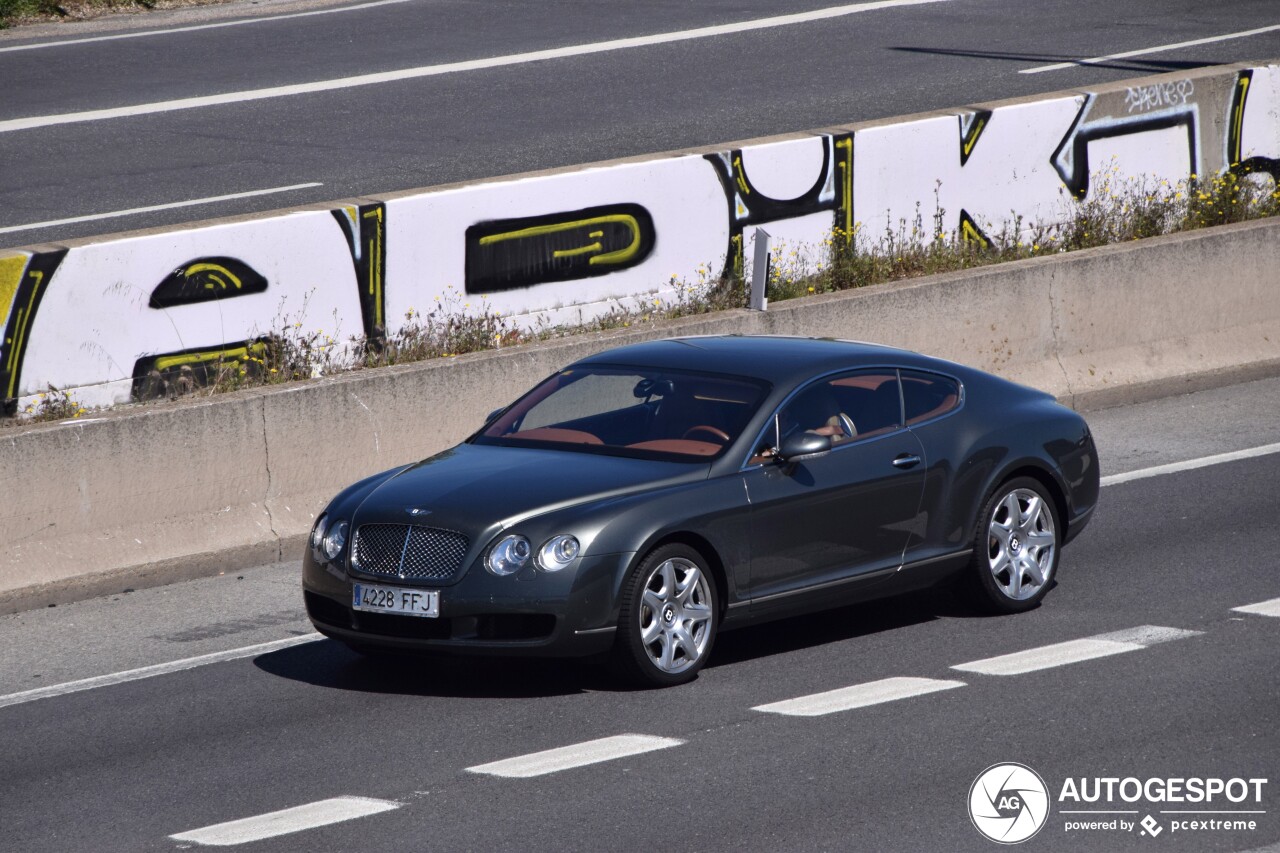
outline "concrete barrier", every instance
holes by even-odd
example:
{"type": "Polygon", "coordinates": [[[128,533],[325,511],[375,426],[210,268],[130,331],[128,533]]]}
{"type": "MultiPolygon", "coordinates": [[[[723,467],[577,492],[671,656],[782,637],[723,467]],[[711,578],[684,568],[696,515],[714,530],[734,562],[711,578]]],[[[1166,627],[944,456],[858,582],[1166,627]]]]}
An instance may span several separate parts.
{"type": "Polygon", "coordinates": [[[828,336],[884,342],[958,360],[1049,391],[1079,408],[1136,400],[1280,371],[1280,299],[1275,298],[1280,260],[1280,221],[1260,221],[775,304],[767,312],[731,311],[423,363],[341,375],[294,385],[110,412],[87,420],[0,431],[0,479],[6,495],[0,516],[0,609],[8,611],[297,556],[315,514],[338,489],[363,476],[431,454],[461,440],[490,412],[568,362],[607,347],[658,336],[735,333],[828,336]]]}

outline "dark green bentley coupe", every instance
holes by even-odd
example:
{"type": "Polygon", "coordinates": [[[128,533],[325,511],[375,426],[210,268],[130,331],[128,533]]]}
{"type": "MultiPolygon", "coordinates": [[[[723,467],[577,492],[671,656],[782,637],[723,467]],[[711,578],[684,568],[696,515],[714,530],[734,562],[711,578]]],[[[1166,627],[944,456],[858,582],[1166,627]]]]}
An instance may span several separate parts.
{"type": "Polygon", "coordinates": [[[316,629],[363,652],[411,651],[579,656],[608,654],[622,672],[648,685],[671,685],[694,679],[722,630],[927,586],[957,573],[986,607],[1009,614],[1035,607],[1054,583],[1062,548],[1086,526],[1099,496],[1096,448],[1084,419],[1046,394],[957,364],[889,347],[823,339],[725,336],[659,340],[606,351],[569,365],[499,412],[463,443],[422,461],[373,476],[340,492],[317,519],[304,559],[303,595],[316,629]]]}

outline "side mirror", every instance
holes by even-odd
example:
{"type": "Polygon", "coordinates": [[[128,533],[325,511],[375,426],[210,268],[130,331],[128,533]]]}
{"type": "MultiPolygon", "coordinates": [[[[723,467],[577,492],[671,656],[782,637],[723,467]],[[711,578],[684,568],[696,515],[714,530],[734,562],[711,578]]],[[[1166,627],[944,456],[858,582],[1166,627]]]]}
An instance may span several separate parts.
{"type": "Polygon", "coordinates": [[[487,426],[491,423],[506,410],[507,407],[501,407],[489,413],[484,420],[483,426],[487,426]]]}
{"type": "Polygon", "coordinates": [[[778,456],[783,462],[792,463],[821,456],[829,452],[832,447],[831,437],[802,431],[788,436],[782,443],[778,456]]]}

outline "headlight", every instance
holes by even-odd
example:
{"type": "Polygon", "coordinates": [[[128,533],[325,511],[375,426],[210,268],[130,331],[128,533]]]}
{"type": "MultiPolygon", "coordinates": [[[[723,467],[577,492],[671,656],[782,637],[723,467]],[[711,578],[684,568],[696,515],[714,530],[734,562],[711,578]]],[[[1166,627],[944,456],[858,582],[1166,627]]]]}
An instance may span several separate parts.
{"type": "Polygon", "coordinates": [[[314,550],[319,551],[324,539],[327,516],[322,513],[315,523],[310,539],[311,545],[314,550]]]}
{"type": "Polygon", "coordinates": [[[578,540],[570,535],[556,535],[543,544],[536,557],[537,566],[547,572],[554,572],[565,568],[576,559],[580,552],[580,546],[578,540]]]}
{"type": "Polygon", "coordinates": [[[531,546],[528,539],[520,535],[508,535],[502,539],[490,550],[485,562],[487,568],[496,575],[509,575],[518,571],[528,564],[532,551],[531,546]]]}
{"type": "Polygon", "coordinates": [[[345,520],[340,520],[331,525],[323,539],[322,543],[324,555],[330,560],[336,559],[342,551],[346,543],[349,526],[345,520]]]}

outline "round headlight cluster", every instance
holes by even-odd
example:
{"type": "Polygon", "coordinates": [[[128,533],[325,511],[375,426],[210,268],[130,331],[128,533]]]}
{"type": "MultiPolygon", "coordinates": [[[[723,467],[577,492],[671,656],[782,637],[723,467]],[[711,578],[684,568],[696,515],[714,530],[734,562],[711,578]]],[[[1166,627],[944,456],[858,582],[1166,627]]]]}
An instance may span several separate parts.
{"type": "Polygon", "coordinates": [[[580,551],[579,541],[571,535],[557,535],[545,542],[539,550],[536,559],[537,566],[547,572],[554,572],[565,568],[576,559],[580,551]]]}
{"type": "Polygon", "coordinates": [[[502,538],[491,548],[485,560],[486,567],[494,574],[502,576],[514,574],[529,564],[531,559],[537,567],[547,572],[554,572],[565,568],[577,558],[580,552],[580,545],[575,537],[568,535],[557,535],[545,541],[535,556],[531,542],[523,535],[513,534],[502,538]]]}
{"type": "Polygon", "coordinates": [[[532,551],[529,541],[526,537],[519,535],[508,535],[499,541],[490,551],[486,559],[486,567],[497,576],[514,574],[528,564],[532,551]]]}
{"type": "Polygon", "coordinates": [[[327,515],[321,514],[314,524],[310,539],[310,544],[314,551],[319,551],[324,538],[327,521],[327,515]]]}
{"type": "Polygon", "coordinates": [[[321,548],[322,552],[327,559],[334,560],[340,555],[346,543],[350,524],[344,520],[339,520],[330,526],[322,541],[321,548]]]}

